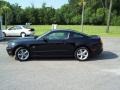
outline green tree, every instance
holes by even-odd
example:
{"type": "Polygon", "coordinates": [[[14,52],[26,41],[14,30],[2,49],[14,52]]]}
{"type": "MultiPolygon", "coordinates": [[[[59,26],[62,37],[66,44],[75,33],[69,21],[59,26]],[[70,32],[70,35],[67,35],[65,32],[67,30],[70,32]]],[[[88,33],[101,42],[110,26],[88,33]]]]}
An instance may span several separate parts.
{"type": "Polygon", "coordinates": [[[7,5],[4,5],[2,8],[2,13],[4,13],[5,17],[5,27],[7,30],[7,26],[8,22],[7,24],[8,20],[8,15],[11,10],[7,5]]]}
{"type": "Polygon", "coordinates": [[[81,16],[79,15],[77,15],[73,17],[72,20],[73,25],[74,24],[78,24],[79,25],[81,20],[81,16]]]}
{"type": "MultiPolygon", "coordinates": [[[[84,24],[101,25],[106,25],[106,23],[108,20],[108,12],[110,12],[110,7],[109,9],[110,1],[111,0],[85,0],[86,3],[85,8],[86,9],[82,8],[85,6],[83,4],[84,0],[68,0],[69,2],[69,3],[62,6],[58,9],[55,9],[51,7],[47,7],[45,3],[44,2],[41,8],[35,8],[33,4],[32,5],[32,6],[25,8],[20,7],[19,4],[11,4],[4,0],[0,0],[0,15],[2,15],[4,20],[3,19],[3,23],[6,23],[6,20],[8,25],[9,24],[24,24],[27,22],[29,22],[33,24],[50,24],[55,23],[60,24],[84,24]],[[9,11],[8,9],[7,14],[7,19],[5,14],[6,10],[4,9],[5,12],[4,13],[2,7],[6,6],[10,8],[11,10],[9,11]]],[[[114,0],[112,3],[112,7],[110,17],[110,23],[108,24],[115,25],[119,25],[119,19],[118,21],[120,14],[120,0],[114,0]]],[[[81,26],[82,29],[82,25],[81,26]]]]}
{"type": "Polygon", "coordinates": [[[23,11],[21,7],[22,6],[20,6],[17,4],[12,4],[11,11],[12,9],[12,15],[11,16],[13,17],[11,17],[14,22],[11,23],[14,24],[21,24],[22,22],[22,20],[25,20],[21,18],[25,16],[23,16],[23,11]]]}

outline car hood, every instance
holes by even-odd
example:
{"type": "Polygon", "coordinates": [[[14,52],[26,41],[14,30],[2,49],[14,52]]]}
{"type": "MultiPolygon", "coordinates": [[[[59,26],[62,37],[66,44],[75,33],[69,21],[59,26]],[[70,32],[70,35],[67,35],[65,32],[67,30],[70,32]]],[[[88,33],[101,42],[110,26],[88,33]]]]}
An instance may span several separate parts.
{"type": "Polygon", "coordinates": [[[7,29],[5,30],[0,30],[3,31],[7,31],[7,29]]]}
{"type": "Polygon", "coordinates": [[[31,42],[32,42],[36,40],[36,38],[34,37],[26,37],[24,38],[18,38],[14,40],[9,41],[8,43],[12,42],[17,43],[23,43],[26,42],[24,43],[31,42]]]}

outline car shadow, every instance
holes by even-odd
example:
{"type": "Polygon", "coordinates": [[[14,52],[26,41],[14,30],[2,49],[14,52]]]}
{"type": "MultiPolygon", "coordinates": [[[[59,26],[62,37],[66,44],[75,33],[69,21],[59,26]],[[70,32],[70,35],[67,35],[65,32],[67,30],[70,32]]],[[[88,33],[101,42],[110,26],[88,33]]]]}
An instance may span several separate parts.
{"type": "MultiPolygon", "coordinates": [[[[86,61],[91,61],[104,60],[112,60],[119,57],[118,55],[112,52],[108,51],[104,51],[103,53],[97,56],[92,57],[88,60],[86,61]]],[[[43,58],[39,57],[32,57],[30,61],[78,61],[73,57],[63,57],[65,58],[61,57],[52,57],[48,58],[44,57],[45,58],[41,57],[43,58]]]]}
{"type": "Polygon", "coordinates": [[[101,54],[97,56],[91,57],[89,61],[104,60],[111,60],[115,59],[119,57],[116,53],[108,51],[103,51],[102,54],[101,54]]]}
{"type": "Polygon", "coordinates": [[[29,60],[32,61],[76,61],[74,57],[33,57],[29,60]]]}

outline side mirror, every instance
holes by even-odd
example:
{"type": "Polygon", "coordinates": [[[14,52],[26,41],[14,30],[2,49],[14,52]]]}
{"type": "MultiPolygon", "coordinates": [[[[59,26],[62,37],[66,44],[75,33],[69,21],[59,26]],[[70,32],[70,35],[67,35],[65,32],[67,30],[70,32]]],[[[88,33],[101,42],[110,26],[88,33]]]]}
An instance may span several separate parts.
{"type": "Polygon", "coordinates": [[[46,43],[48,40],[47,38],[43,38],[43,39],[46,43]]]}
{"type": "Polygon", "coordinates": [[[34,36],[34,39],[38,38],[38,36],[34,36]]]}

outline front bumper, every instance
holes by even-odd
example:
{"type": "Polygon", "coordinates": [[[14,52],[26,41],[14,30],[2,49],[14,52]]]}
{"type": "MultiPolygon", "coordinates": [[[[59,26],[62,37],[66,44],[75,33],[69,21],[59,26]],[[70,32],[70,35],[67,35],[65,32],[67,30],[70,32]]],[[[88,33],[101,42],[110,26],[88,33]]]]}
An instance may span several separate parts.
{"type": "Polygon", "coordinates": [[[0,37],[0,40],[4,40],[5,38],[4,37],[0,37]]]}
{"type": "Polygon", "coordinates": [[[14,52],[13,48],[9,47],[6,48],[6,49],[9,56],[14,56],[14,52]]]}

